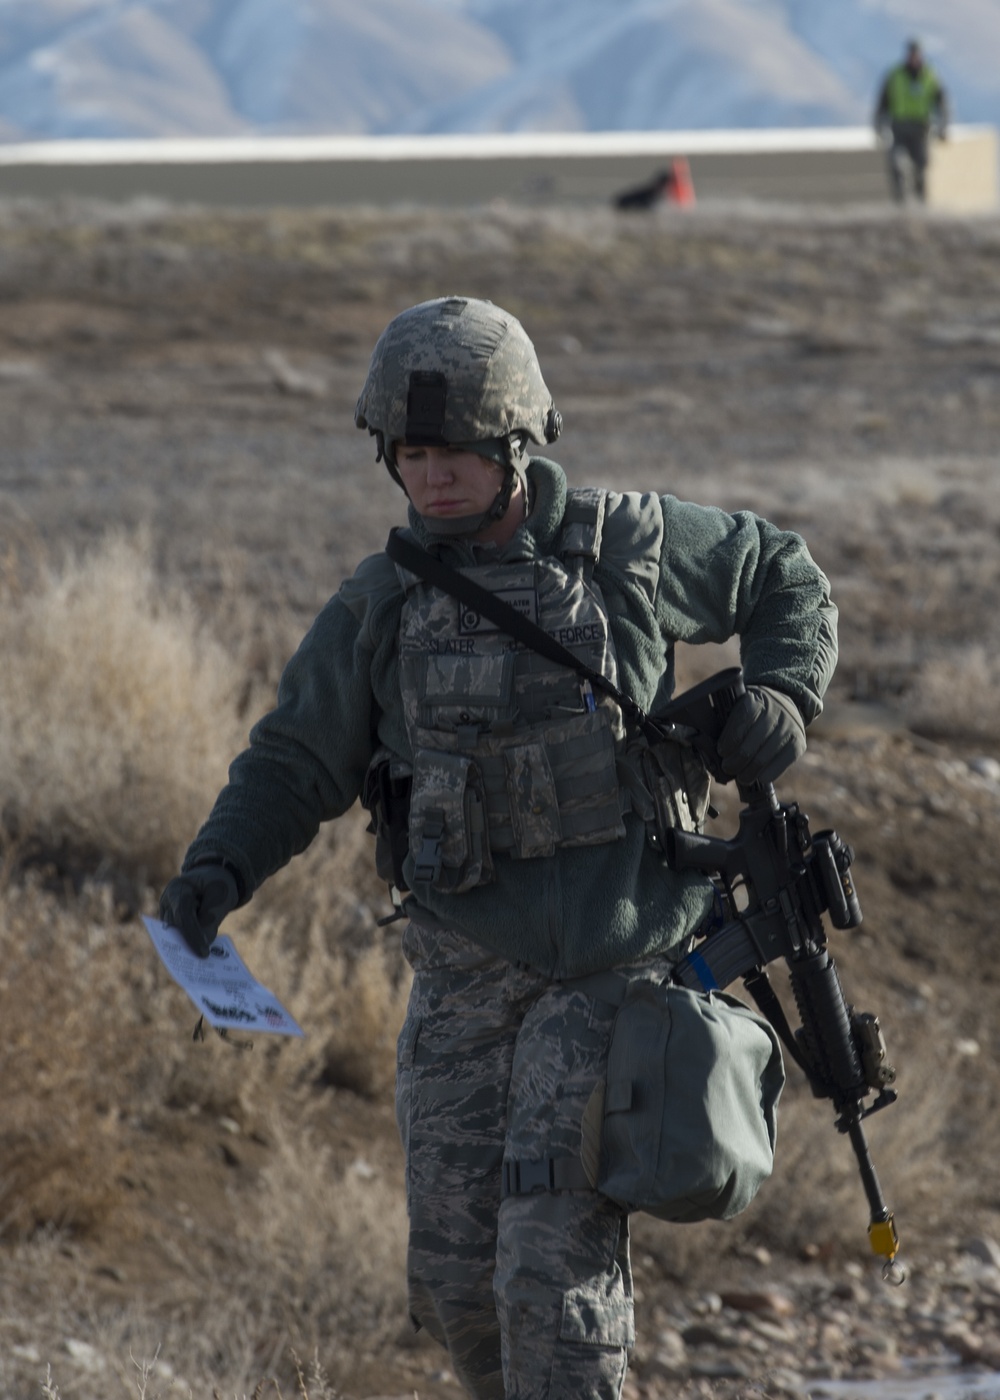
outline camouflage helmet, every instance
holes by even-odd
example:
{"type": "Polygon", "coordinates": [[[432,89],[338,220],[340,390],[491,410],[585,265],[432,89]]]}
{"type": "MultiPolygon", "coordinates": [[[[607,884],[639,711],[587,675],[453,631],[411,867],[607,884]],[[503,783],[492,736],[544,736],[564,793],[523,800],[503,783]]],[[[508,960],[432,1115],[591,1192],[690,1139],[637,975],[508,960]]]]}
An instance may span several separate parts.
{"type": "Polygon", "coordinates": [[[392,444],[404,440],[416,445],[480,445],[497,440],[513,448],[515,458],[528,438],[540,444],[556,441],[562,421],[545,384],[532,343],[516,318],[488,301],[447,296],[418,304],[392,319],[377,342],[355,412],[355,423],[376,436],[379,452],[396,476],[392,444]]]}

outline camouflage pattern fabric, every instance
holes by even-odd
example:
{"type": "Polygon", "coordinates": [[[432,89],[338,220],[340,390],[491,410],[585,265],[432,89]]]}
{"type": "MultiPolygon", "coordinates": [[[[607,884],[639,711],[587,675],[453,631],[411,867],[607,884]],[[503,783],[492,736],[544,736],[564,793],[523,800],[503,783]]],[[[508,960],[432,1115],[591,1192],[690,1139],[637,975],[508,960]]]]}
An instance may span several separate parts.
{"type": "MultiPolygon", "coordinates": [[[[577,674],[512,639],[495,624],[449,594],[399,568],[406,599],[401,619],[400,644],[404,716],[409,730],[421,725],[449,729],[462,724],[493,724],[518,718],[531,723],[582,710],[586,701],[577,674]]],[[[462,568],[459,572],[524,615],[584,663],[616,685],[621,679],[603,591],[594,581],[580,577],[560,558],[552,556],[527,563],[501,562],[462,568]]],[[[607,701],[616,739],[624,736],[624,720],[617,705],[607,701]]]]}
{"type": "Polygon", "coordinates": [[[533,345],[516,318],[487,301],[448,296],[422,303],[403,312],[386,327],[375,346],[365,383],[355,407],[355,424],[381,435],[386,445],[406,437],[411,405],[411,375],[441,376],[446,388],[438,436],[447,443],[474,443],[525,431],[538,444],[554,441],[559,431],[559,419],[541,373],[533,345]]]}
{"type": "MultiPolygon", "coordinates": [[[[409,1224],[408,1281],[412,1319],[448,1348],[455,1374],[471,1396],[484,1400],[618,1400],[635,1334],[626,1217],[612,1202],[590,1190],[545,1191],[502,1198],[503,1161],[531,1162],[579,1154],[584,1107],[604,1073],[615,1006],[577,988],[498,959],[459,932],[409,923],[402,945],[415,974],[408,1014],[398,1043],[397,1118],[406,1153],[409,1224]]],[[[635,974],[654,975],[658,960],[635,974]]]]}
{"type": "MultiPolygon", "coordinates": [[[[403,709],[414,756],[410,816],[410,848],[414,855],[433,846],[439,853],[435,872],[420,859],[413,880],[458,894],[493,879],[492,853],[508,853],[521,860],[552,856],[558,846],[596,845],[624,837],[615,747],[625,736],[619,705],[585,686],[575,672],[514,641],[466,604],[400,569],[407,592],[400,627],[400,672],[403,709]]],[[[618,667],[606,607],[599,587],[555,557],[520,565],[490,564],[464,570],[477,584],[507,601],[600,674],[617,681],[618,667]]]]}

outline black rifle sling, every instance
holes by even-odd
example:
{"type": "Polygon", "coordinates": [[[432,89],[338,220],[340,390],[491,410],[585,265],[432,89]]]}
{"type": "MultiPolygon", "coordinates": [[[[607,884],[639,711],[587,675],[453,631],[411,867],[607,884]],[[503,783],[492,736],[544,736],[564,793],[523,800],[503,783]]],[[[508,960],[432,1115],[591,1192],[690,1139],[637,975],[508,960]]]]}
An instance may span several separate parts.
{"type": "Polygon", "coordinates": [[[784,1043],[791,1057],[813,1084],[815,1077],[805,1058],[792,1030],[784,1010],[764,969],[758,968],[743,977],[744,985],[753,998],[760,1010],[772,1024],[784,1043]]]}
{"type": "Polygon", "coordinates": [[[533,622],[503,600],[418,546],[403,538],[398,528],[392,528],[386,546],[386,555],[405,569],[453,596],[493,622],[510,637],[557,664],[571,669],[617,703],[627,717],[652,739],[664,738],[673,726],[658,725],[641,707],[603,675],[590,667],[533,622]]]}

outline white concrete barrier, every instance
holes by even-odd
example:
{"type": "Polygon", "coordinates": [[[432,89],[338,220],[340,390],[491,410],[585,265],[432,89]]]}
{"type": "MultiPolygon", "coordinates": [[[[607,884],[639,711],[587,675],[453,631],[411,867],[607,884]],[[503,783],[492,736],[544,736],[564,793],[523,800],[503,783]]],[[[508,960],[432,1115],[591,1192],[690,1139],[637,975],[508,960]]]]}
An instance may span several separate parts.
{"type": "MultiPolygon", "coordinates": [[[[750,199],[838,204],[887,200],[885,153],[867,128],[816,128],[804,130],[539,134],[463,136],[249,138],[122,141],[84,140],[0,145],[0,197],[74,196],[116,201],[146,196],[179,202],[244,207],[411,203],[466,207],[499,199],[520,204],[606,204],[624,190],[647,181],[677,158],[687,159],[698,200],[750,199]]],[[[967,212],[992,210],[998,206],[998,138],[994,127],[954,127],[947,142],[933,144],[927,199],[932,207],[967,212]]]]}

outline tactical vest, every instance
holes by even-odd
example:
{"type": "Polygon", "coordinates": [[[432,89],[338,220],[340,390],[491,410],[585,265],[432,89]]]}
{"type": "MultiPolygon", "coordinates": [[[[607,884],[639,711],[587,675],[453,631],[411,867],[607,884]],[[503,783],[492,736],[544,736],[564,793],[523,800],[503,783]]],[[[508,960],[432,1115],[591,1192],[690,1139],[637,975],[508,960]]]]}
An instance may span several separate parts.
{"type": "MultiPolygon", "coordinates": [[[[557,848],[604,844],[625,836],[624,813],[635,808],[646,820],[696,829],[707,807],[708,785],[701,765],[675,744],[650,746],[628,735],[620,706],[574,673],[515,641],[457,599],[396,566],[405,597],[400,621],[399,656],[403,712],[413,756],[410,768],[377,754],[364,799],[373,812],[373,829],[383,836],[382,874],[398,885],[401,862],[397,819],[393,876],[386,867],[387,841],[393,844],[388,810],[408,787],[406,845],[415,858],[413,881],[456,894],[491,881],[497,854],[521,860],[553,855],[557,848]]],[[[607,493],[590,488],[571,490],[553,555],[540,559],[463,568],[461,572],[520,611],[598,673],[618,685],[618,666],[606,603],[592,574],[599,558],[607,493]]]]}

